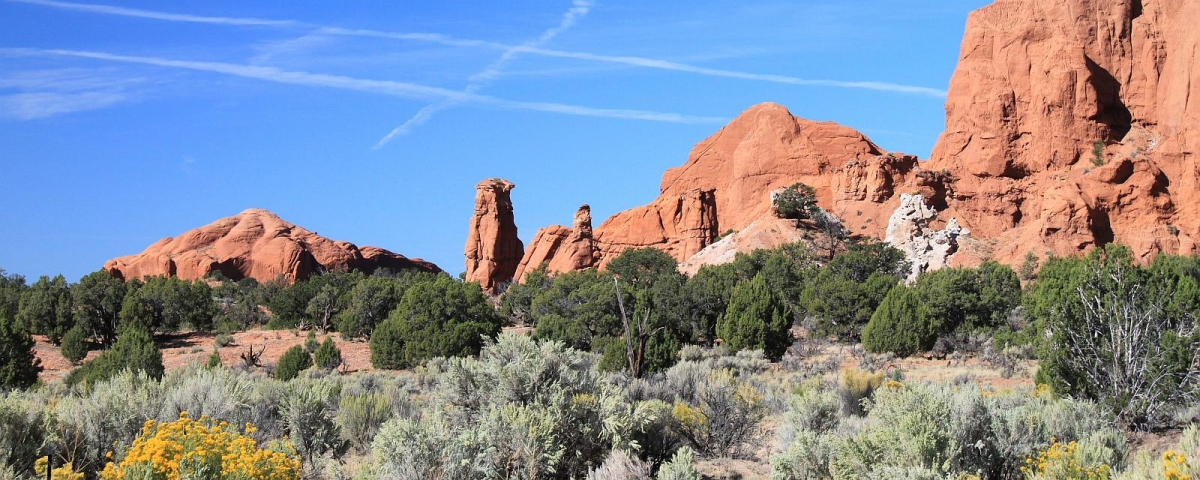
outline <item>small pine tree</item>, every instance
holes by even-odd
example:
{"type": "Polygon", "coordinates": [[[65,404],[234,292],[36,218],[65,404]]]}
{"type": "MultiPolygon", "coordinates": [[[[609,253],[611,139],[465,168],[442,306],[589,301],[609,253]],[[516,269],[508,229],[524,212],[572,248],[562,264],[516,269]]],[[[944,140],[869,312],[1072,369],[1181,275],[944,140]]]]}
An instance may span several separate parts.
{"type": "Polygon", "coordinates": [[[1039,262],[1038,257],[1032,252],[1027,252],[1022,263],[1019,268],[1017,273],[1021,281],[1030,281],[1036,279],[1039,262]]]}
{"type": "Polygon", "coordinates": [[[727,309],[717,325],[717,332],[732,352],[744,349],[762,349],[766,357],[773,360],[779,360],[792,342],[790,328],[792,323],[786,307],[770,290],[764,277],[760,274],[749,281],[737,285],[732,291],[727,309]]]}
{"type": "Polygon", "coordinates": [[[305,341],[304,346],[305,350],[311,354],[315,352],[319,345],[319,343],[316,337],[316,334],[314,330],[309,330],[305,341]]]}
{"type": "Polygon", "coordinates": [[[342,364],[342,359],[340,350],[334,343],[331,337],[328,337],[316,348],[314,353],[315,363],[317,367],[326,370],[331,370],[336,368],[342,364]]]}
{"type": "Polygon", "coordinates": [[[123,330],[112,347],[93,360],[72,371],[63,381],[71,386],[79,383],[94,383],[108,378],[126,369],[133,371],[144,371],[152,378],[160,381],[164,372],[161,352],[148,331],[141,327],[131,326],[123,330]]]}
{"type": "Polygon", "coordinates": [[[0,313],[0,390],[11,388],[26,388],[37,382],[37,378],[42,369],[40,361],[33,353],[34,340],[30,334],[16,321],[0,313]]]}
{"type": "Polygon", "coordinates": [[[313,366],[313,361],[311,356],[302,345],[296,345],[289,349],[281,356],[275,369],[275,377],[280,380],[290,380],[296,377],[302,371],[313,366]]]}
{"type": "Polygon", "coordinates": [[[86,332],[78,326],[75,326],[66,331],[61,340],[61,344],[60,349],[63,356],[73,364],[77,364],[87,356],[89,346],[86,332]]]}
{"type": "Polygon", "coordinates": [[[216,368],[222,366],[223,364],[218,350],[214,347],[213,351],[208,360],[206,367],[211,369],[212,368],[216,368]]]}
{"type": "Polygon", "coordinates": [[[405,340],[401,330],[400,321],[395,318],[389,318],[376,327],[369,341],[370,356],[372,367],[380,369],[400,369],[405,367],[404,352],[405,340]]]}
{"type": "Polygon", "coordinates": [[[899,356],[908,356],[920,350],[930,348],[936,339],[936,333],[923,314],[919,297],[915,291],[903,285],[899,285],[891,289],[862,331],[862,344],[867,351],[875,353],[891,352],[899,356]]]}

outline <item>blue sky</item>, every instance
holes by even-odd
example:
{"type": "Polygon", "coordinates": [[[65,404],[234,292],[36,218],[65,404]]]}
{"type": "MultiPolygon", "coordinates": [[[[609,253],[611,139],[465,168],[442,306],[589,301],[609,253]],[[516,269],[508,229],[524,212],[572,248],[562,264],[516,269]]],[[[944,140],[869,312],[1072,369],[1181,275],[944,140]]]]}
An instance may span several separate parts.
{"type": "Polygon", "coordinates": [[[526,2],[426,1],[284,2],[221,2],[133,1],[86,3],[44,0],[0,0],[0,174],[4,201],[0,213],[0,268],[29,277],[62,273],[72,281],[100,267],[109,258],[138,252],[153,242],[252,207],[265,208],[321,235],[431,260],[454,275],[463,270],[463,250],[476,182],[496,175],[516,183],[513,197],[520,236],[527,243],[541,226],[569,223],[577,205],[589,202],[597,221],[655,198],[663,170],[684,163],[691,147],[751,105],[772,100],[804,118],[836,121],[861,130],[885,149],[927,156],[944,124],[944,92],[956,61],[966,14],[986,1],[877,0],[753,2],[574,0],[526,2]]]}

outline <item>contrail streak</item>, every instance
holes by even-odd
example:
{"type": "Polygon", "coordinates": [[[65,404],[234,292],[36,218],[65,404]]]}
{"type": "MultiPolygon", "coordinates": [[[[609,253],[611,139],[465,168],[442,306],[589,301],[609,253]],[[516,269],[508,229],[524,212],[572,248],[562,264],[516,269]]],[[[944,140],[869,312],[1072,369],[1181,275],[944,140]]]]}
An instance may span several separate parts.
{"type": "Polygon", "coordinates": [[[244,26],[297,26],[298,22],[287,20],[269,20],[249,18],[214,17],[179,14],[160,12],[106,5],[84,4],[51,0],[5,0],[11,2],[37,5],[69,10],[112,15],[181,22],[244,26]]]}
{"type": "Polygon", "coordinates": [[[729,120],[724,118],[696,116],[671,113],[623,109],[606,109],[547,102],[533,102],[509,100],[468,92],[395,81],[366,79],[337,75],[292,71],[271,67],[214,62],[180,60],[152,57],[122,55],[92,51],[53,49],[0,48],[0,55],[21,56],[63,56],[209,72],[278,83],[322,87],[373,93],[412,99],[467,102],[509,109],[548,112],[583,116],[679,123],[721,123],[729,120]]]}
{"type": "Polygon", "coordinates": [[[663,60],[632,56],[614,56],[580,52],[547,49],[524,45],[511,45],[483,40],[465,39],[434,33],[418,33],[392,32],[324,26],[289,20],[269,20],[250,18],[210,17],[168,13],[103,5],[74,3],[51,0],[3,0],[7,1],[39,5],[63,9],[170,21],[214,24],[305,28],[321,34],[341,36],[376,38],[424,42],[457,47],[491,49],[551,57],[567,58],[689,73],[700,75],[805,86],[816,86],[873,90],[945,98],[947,91],[940,89],[876,81],[847,81],[824,79],[810,79],[783,75],[763,74],[709,68],[663,60]]]}
{"type": "MultiPolygon", "coordinates": [[[[463,92],[474,93],[483,88],[498,76],[504,67],[518,54],[521,47],[534,48],[542,45],[573,26],[579,18],[587,14],[591,6],[590,0],[575,0],[572,7],[563,16],[559,25],[545,31],[537,38],[521,45],[505,49],[499,58],[487,66],[481,71],[468,78],[468,83],[463,92]]],[[[425,106],[407,121],[392,130],[375,144],[374,149],[379,149],[396,137],[406,135],[416,128],[427,122],[438,112],[454,106],[459,101],[447,99],[437,104],[425,106]]]]}

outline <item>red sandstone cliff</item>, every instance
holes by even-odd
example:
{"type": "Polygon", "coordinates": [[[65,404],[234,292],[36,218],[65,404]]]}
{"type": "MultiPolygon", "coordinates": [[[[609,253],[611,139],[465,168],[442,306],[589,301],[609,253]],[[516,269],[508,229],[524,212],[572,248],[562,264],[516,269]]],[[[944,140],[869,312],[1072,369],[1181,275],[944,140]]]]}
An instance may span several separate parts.
{"type": "Polygon", "coordinates": [[[1200,185],[1196,153],[1200,147],[1200,80],[1200,41],[1200,3],[1188,0],[1147,1],[1133,0],[1001,0],[970,14],[956,71],[951,80],[947,102],[947,127],[934,150],[928,169],[952,171],[956,177],[946,215],[956,217],[977,236],[992,239],[991,254],[1002,261],[1015,262],[1027,252],[1068,254],[1113,241],[1128,245],[1145,260],[1157,252],[1195,253],[1200,231],[1200,185]],[[1102,142],[1099,161],[1092,152],[1097,142],[1102,142]]]}
{"type": "Polygon", "coordinates": [[[495,294],[502,283],[512,279],[524,254],[524,249],[515,224],[510,192],[514,186],[511,182],[497,178],[481,181],[476,187],[475,208],[470,223],[464,253],[466,260],[465,280],[478,282],[486,293],[495,294]]]}
{"type": "MultiPolygon", "coordinates": [[[[684,261],[708,245],[718,232],[739,231],[770,214],[769,191],[799,181],[815,187],[819,204],[840,218],[851,233],[882,237],[902,193],[918,193],[939,212],[938,223],[954,218],[974,237],[954,261],[972,264],[984,256],[1015,265],[1028,253],[1067,255],[1115,241],[1129,246],[1144,260],[1159,252],[1196,253],[1200,230],[1200,84],[1200,4],[1191,0],[999,0],[970,14],[946,103],[947,125],[928,162],[918,163],[914,157],[888,154],[851,128],[792,117],[781,105],[765,104],[753,107],[695,147],[684,165],[665,172],[659,196],[651,204],[618,213],[596,228],[589,244],[591,262],[565,261],[556,246],[575,232],[560,226],[543,229],[527,251],[517,275],[545,260],[556,271],[604,264],[625,248],[654,246],[684,261]]],[[[569,257],[588,257],[571,248],[569,257]]]]}
{"type": "Polygon", "coordinates": [[[368,273],[382,267],[394,270],[415,269],[433,272],[441,272],[437,266],[419,259],[410,259],[383,249],[365,246],[360,248],[348,242],[331,240],[285,221],[269,211],[258,209],[249,209],[241,213],[186,232],[174,238],[165,238],[151,245],[141,253],[109,260],[103,268],[123,279],[141,278],[145,276],[175,276],[187,280],[203,278],[213,272],[219,272],[228,278],[236,280],[249,277],[264,283],[281,275],[287,280],[294,282],[322,270],[357,269],[368,273]]]}

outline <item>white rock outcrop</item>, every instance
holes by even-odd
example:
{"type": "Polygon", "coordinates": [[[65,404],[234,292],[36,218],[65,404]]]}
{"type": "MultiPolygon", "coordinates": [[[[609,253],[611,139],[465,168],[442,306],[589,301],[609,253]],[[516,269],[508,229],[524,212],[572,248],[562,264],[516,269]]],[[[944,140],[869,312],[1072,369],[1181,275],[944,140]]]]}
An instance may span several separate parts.
{"type": "Polygon", "coordinates": [[[946,267],[958,247],[958,237],[971,234],[969,230],[960,226],[956,219],[950,219],[942,230],[935,230],[929,227],[929,222],[938,216],[936,210],[926,205],[921,195],[901,194],[900,205],[889,218],[885,241],[904,252],[911,265],[908,281],[914,280],[921,272],[946,267]]]}

